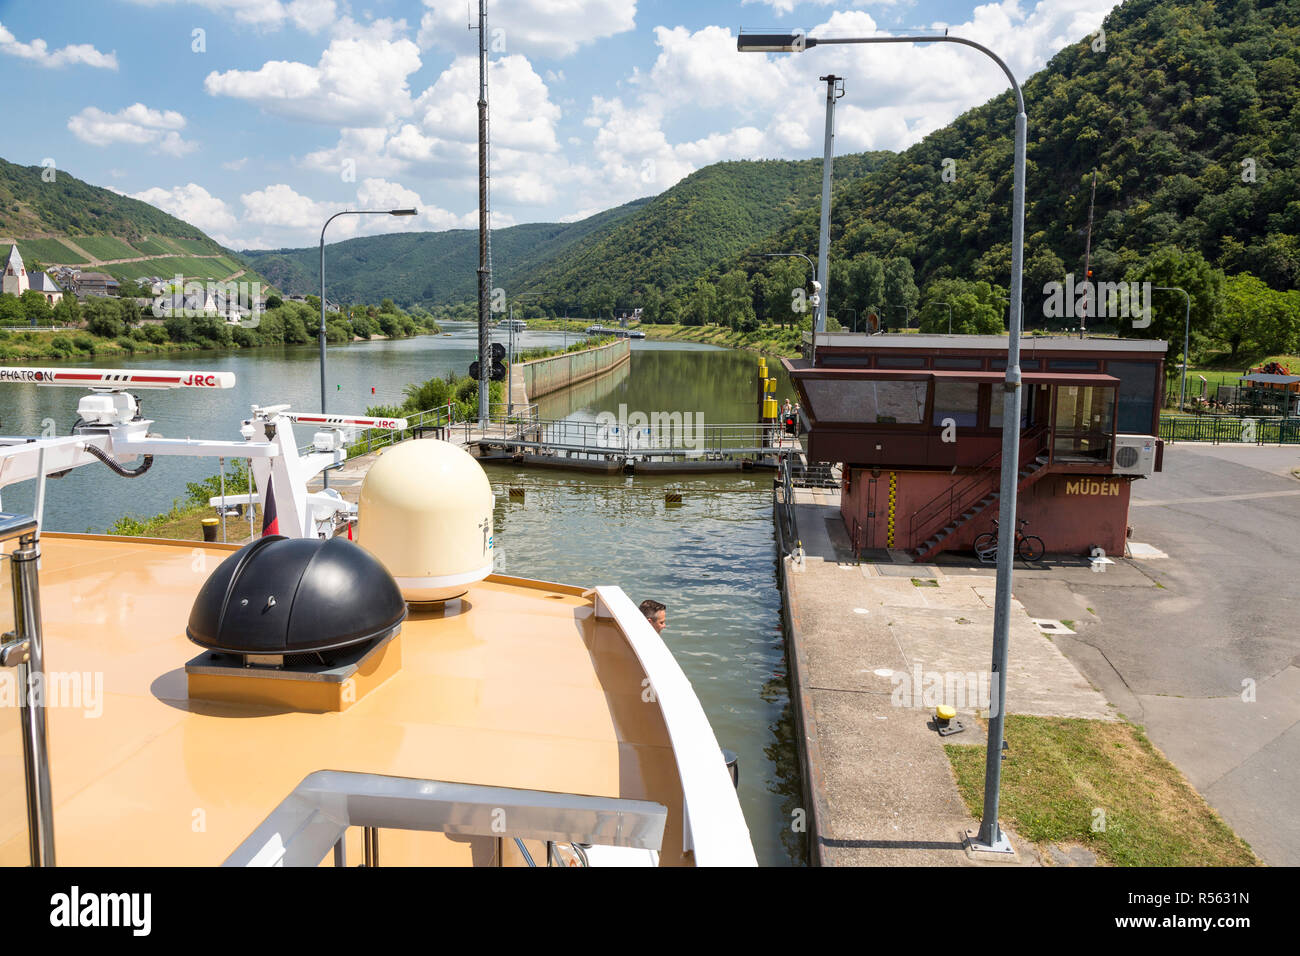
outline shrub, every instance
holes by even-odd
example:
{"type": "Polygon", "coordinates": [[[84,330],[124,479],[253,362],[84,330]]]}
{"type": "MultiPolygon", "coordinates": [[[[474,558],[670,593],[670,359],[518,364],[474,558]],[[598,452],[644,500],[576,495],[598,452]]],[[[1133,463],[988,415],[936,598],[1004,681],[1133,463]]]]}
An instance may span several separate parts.
{"type": "Polygon", "coordinates": [[[125,351],[129,353],[135,353],[138,343],[130,337],[124,335],[118,337],[114,340],[117,345],[125,351]]]}

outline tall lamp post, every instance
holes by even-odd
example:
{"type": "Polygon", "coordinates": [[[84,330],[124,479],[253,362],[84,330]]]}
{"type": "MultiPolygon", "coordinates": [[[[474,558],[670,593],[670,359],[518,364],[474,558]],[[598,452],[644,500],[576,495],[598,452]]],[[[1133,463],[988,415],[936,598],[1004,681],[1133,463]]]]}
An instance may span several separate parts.
{"type": "Polygon", "coordinates": [[[1184,346],[1182,360],[1182,372],[1180,390],[1179,410],[1182,411],[1185,401],[1186,380],[1189,358],[1190,297],[1187,291],[1180,287],[1172,287],[1152,286],[1153,290],[1174,291],[1181,293],[1185,300],[1185,327],[1184,346]]]}
{"type": "Polygon", "coordinates": [[[1013,856],[1014,850],[998,824],[1001,764],[1005,722],[1008,646],[1019,454],[1019,427],[1021,403],[1021,375],[1019,355],[1022,320],[1021,310],[1027,121],[1022,90],[1011,70],[995,52],[978,43],[961,37],[915,35],[820,39],[801,33],[738,35],[737,47],[740,52],[801,52],[818,45],[897,43],[955,43],[973,48],[993,59],[1012,85],[1016,108],[1014,138],[1014,169],[1012,215],[1012,243],[1010,323],[1004,389],[1003,427],[1000,484],[1000,539],[998,547],[992,670],[996,678],[997,697],[990,709],[983,814],[978,834],[968,836],[971,849],[1013,856]]]}
{"type": "MultiPolygon", "coordinates": [[[[384,210],[346,210],[336,213],[327,219],[322,228],[320,240],[320,303],[319,354],[321,396],[321,413],[326,412],[326,325],[324,252],[325,248],[325,232],[329,224],[338,217],[348,215],[372,215],[415,216],[419,210],[413,208],[384,210]]],[[[328,471],[322,473],[323,487],[328,488],[328,471]]]]}

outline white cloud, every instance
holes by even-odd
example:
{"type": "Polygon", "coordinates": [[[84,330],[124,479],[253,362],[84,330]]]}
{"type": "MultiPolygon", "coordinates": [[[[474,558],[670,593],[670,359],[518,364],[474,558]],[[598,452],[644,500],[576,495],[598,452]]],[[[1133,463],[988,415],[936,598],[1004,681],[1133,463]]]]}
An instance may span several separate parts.
{"type": "Polygon", "coordinates": [[[315,33],[335,20],[336,8],[334,0],[247,0],[132,0],[135,4],[147,6],[177,5],[183,2],[196,5],[221,15],[231,17],[236,23],[247,24],[267,29],[278,29],[288,22],[307,32],[315,33]]]}
{"type": "MultiPolygon", "coordinates": [[[[667,188],[697,168],[724,159],[819,156],[824,122],[825,87],[817,77],[831,73],[847,77],[847,94],[836,107],[836,150],[840,154],[872,149],[902,150],[1006,89],[1008,81],[995,64],[971,49],[952,44],[860,46],[822,46],[802,54],[739,54],[732,31],[713,25],[697,30],[660,26],[653,31],[660,51],[649,71],[627,73],[619,95],[594,95],[584,124],[595,129],[586,174],[572,199],[577,208],[603,208],[667,188]]],[[[978,5],[967,22],[950,26],[950,34],[979,41],[1000,52],[1022,84],[1065,45],[1078,42],[1093,32],[1112,7],[1112,0],[1045,0],[1026,8],[1016,0],[978,5]]],[[[874,35],[880,32],[875,19],[863,9],[839,9],[818,25],[803,24],[811,36],[834,37],[874,35]]],[[[780,12],[796,5],[783,0],[754,0],[780,12]]],[[[891,5],[859,2],[858,7],[891,5]]]]}
{"type": "Polygon", "coordinates": [[[244,209],[244,221],[248,223],[299,230],[319,229],[328,217],[338,210],[331,206],[317,202],[296,192],[293,188],[285,184],[276,184],[240,196],[244,209]]]}
{"type": "Polygon", "coordinates": [[[244,211],[239,227],[246,233],[250,227],[258,227],[257,235],[225,243],[237,248],[267,248],[315,244],[326,220],[336,213],[349,208],[362,209],[416,208],[417,216],[401,217],[377,215],[339,217],[329,227],[328,240],[332,242],[361,235],[414,231],[436,231],[454,228],[473,228],[477,223],[477,210],[458,215],[423,199],[418,192],[394,181],[375,177],[363,179],[357,187],[354,200],[318,201],[299,193],[289,185],[280,182],[240,196],[244,211]]]}
{"type": "Polygon", "coordinates": [[[97,146],[106,146],[119,141],[139,145],[155,145],[162,152],[175,156],[182,156],[198,148],[196,143],[182,139],[179,132],[187,124],[184,116],[177,111],[151,109],[139,102],[116,113],[111,114],[90,106],[69,119],[67,128],[82,141],[97,146]]]}
{"type": "MultiPolygon", "coordinates": [[[[345,128],[334,146],[307,153],[300,165],[336,176],[387,177],[410,171],[437,181],[440,187],[475,191],[477,176],[477,58],[455,59],[414,102],[414,121],[384,126],[345,128]]],[[[492,165],[492,190],[497,199],[529,205],[544,205],[554,201],[571,170],[561,153],[556,130],[562,112],[550,99],[547,87],[525,56],[516,54],[490,61],[492,165]]]]}
{"type": "Polygon", "coordinates": [[[176,217],[194,225],[208,233],[232,230],[236,224],[236,217],[224,201],[212,195],[202,186],[192,182],[185,185],[167,189],[155,187],[130,195],[136,199],[149,203],[176,217]]]}
{"type": "Polygon", "coordinates": [[[315,66],[293,61],[269,61],[257,70],[213,72],[206,77],[203,87],[210,95],[245,99],[271,113],[330,125],[357,126],[387,125],[412,112],[412,104],[407,77],[422,66],[417,46],[402,35],[406,25],[401,21],[379,20],[362,27],[348,21],[351,26],[330,42],[315,66]]]}
{"type": "Polygon", "coordinates": [[[51,68],[74,64],[114,70],[119,67],[115,52],[103,53],[90,44],[72,44],[51,52],[45,40],[37,38],[25,43],[19,40],[0,22],[0,52],[32,61],[42,66],[51,68]]]}
{"type": "Polygon", "coordinates": [[[225,161],[221,165],[223,169],[231,171],[240,171],[247,165],[248,161],[247,156],[236,160],[225,161]]]}
{"type": "MultiPolygon", "coordinates": [[[[586,44],[635,29],[636,0],[495,0],[489,11],[488,29],[489,53],[496,54],[523,51],[542,57],[567,57],[586,44]]],[[[429,10],[422,16],[418,38],[422,49],[438,44],[461,50],[466,23],[466,6],[463,0],[423,0],[429,10]]]]}
{"type": "Polygon", "coordinates": [[[768,6],[775,12],[781,14],[791,14],[796,6],[808,6],[815,5],[826,6],[836,2],[842,7],[889,7],[901,4],[908,4],[911,0],[860,0],[856,2],[849,0],[741,0],[742,5],[762,4],[768,6]]]}

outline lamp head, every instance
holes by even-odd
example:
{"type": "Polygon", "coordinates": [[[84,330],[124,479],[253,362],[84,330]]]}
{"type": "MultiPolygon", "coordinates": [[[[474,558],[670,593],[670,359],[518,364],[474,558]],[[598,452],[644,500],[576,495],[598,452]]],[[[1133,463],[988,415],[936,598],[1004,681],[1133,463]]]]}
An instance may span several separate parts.
{"type": "Polygon", "coordinates": [[[806,35],[801,29],[788,33],[740,33],[737,38],[737,48],[739,52],[802,52],[806,49],[816,45],[817,41],[806,35]]]}

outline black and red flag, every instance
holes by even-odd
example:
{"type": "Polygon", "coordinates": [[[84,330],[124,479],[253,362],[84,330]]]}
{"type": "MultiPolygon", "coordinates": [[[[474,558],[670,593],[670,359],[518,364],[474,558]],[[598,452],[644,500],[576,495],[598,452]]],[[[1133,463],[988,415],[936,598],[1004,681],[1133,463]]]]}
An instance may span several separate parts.
{"type": "Polygon", "coordinates": [[[263,511],[262,536],[275,535],[279,533],[275,496],[273,491],[274,485],[272,477],[268,475],[263,511]]]}

